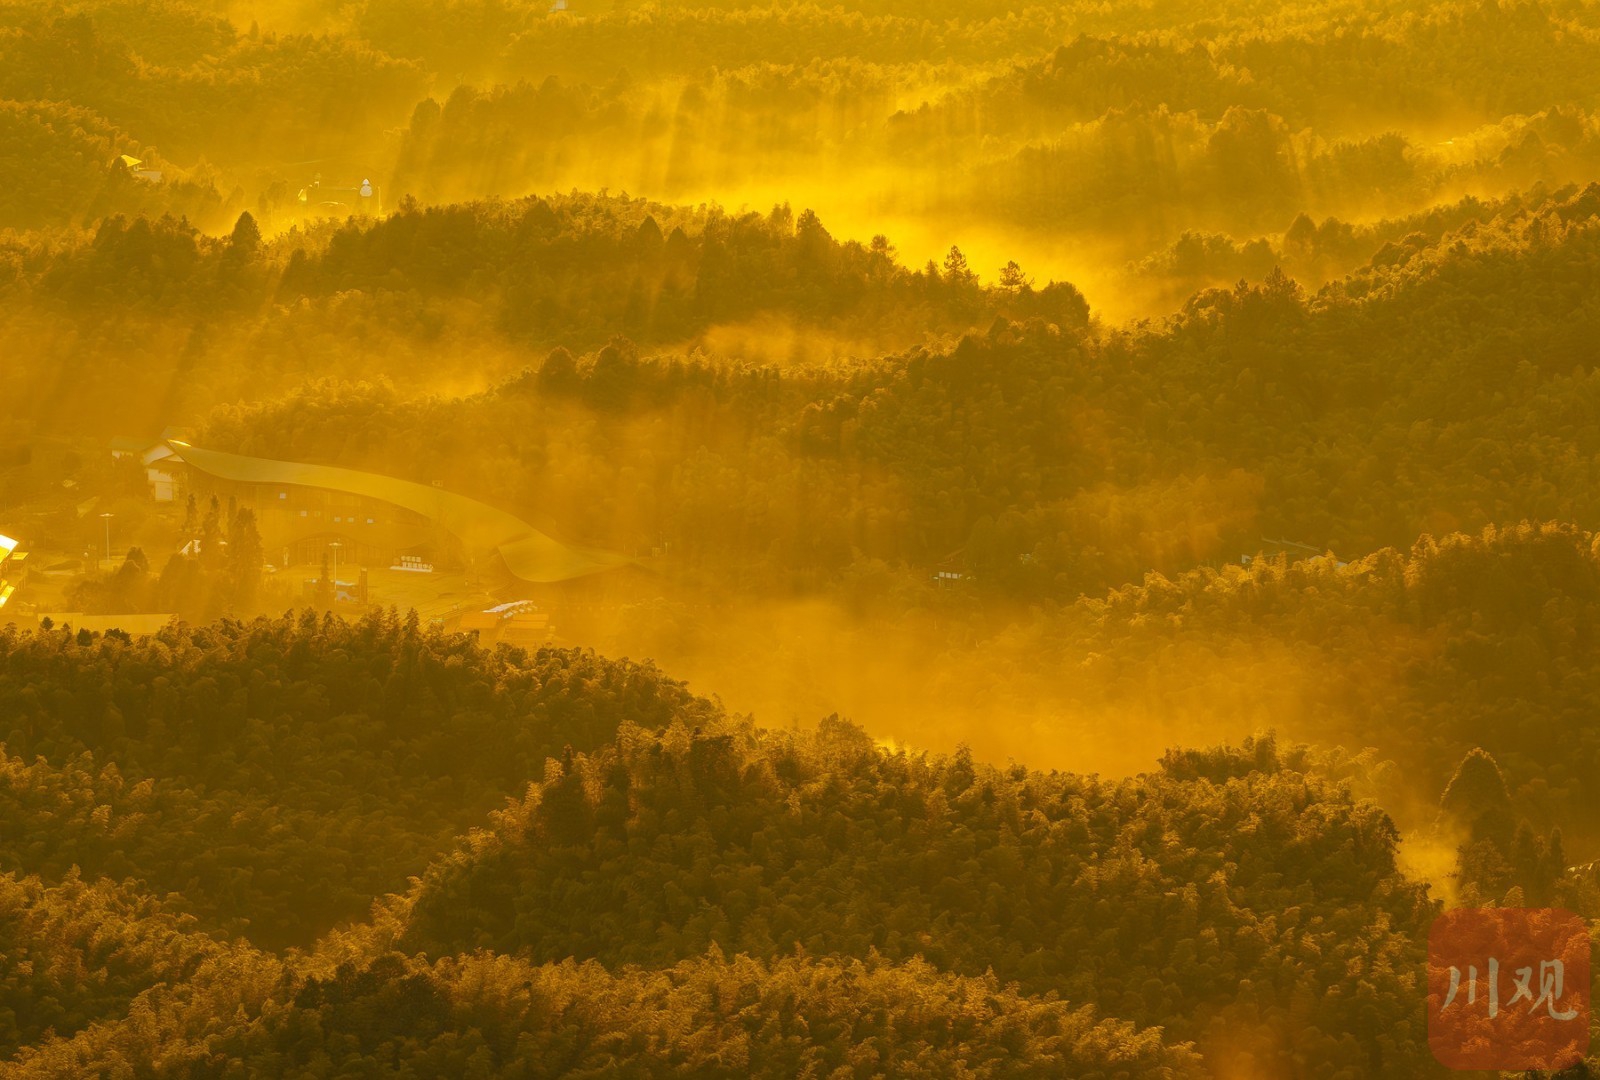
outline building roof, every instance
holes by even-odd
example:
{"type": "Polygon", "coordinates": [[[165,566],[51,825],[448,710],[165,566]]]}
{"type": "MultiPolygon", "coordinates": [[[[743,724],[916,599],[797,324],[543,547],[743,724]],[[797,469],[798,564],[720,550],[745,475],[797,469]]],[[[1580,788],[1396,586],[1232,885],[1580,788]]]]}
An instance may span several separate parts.
{"type": "Polygon", "coordinates": [[[9,555],[14,552],[17,547],[19,542],[11,537],[0,534],[0,555],[9,555]]]}
{"type": "Polygon", "coordinates": [[[172,445],[183,460],[205,474],[235,482],[313,487],[372,498],[396,505],[428,518],[460,539],[468,548],[500,554],[512,574],[531,583],[550,583],[568,580],[619,567],[633,561],[622,555],[560,542],[512,514],[454,492],[398,478],[339,467],[263,459],[198,448],[173,439],[172,445]]]}
{"type": "Polygon", "coordinates": [[[177,428],[168,426],[158,437],[148,437],[124,434],[112,436],[108,441],[108,446],[114,456],[125,454],[140,454],[147,464],[154,461],[176,456],[175,443],[181,444],[180,436],[184,433],[177,428]]]}

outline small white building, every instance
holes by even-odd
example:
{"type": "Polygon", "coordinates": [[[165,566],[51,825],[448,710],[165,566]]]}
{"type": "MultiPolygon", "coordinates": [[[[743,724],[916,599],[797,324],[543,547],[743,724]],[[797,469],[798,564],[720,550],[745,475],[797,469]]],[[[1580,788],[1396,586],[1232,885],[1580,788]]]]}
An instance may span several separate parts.
{"type": "Polygon", "coordinates": [[[157,184],[162,182],[164,175],[161,170],[149,169],[145,168],[142,160],[123,153],[119,159],[129,173],[137,179],[148,183],[157,184]]]}
{"type": "Polygon", "coordinates": [[[180,496],[182,487],[182,459],[163,433],[162,438],[155,440],[126,436],[116,436],[110,440],[110,451],[114,459],[137,457],[144,468],[152,496],[158,502],[173,502],[180,496]]]}

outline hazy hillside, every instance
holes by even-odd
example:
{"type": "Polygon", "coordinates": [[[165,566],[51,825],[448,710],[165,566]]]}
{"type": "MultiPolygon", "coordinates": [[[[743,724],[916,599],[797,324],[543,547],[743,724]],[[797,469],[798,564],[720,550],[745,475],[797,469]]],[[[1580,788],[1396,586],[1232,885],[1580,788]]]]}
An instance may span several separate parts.
{"type": "MultiPolygon", "coordinates": [[[[448,0],[5,0],[0,35],[0,1077],[1025,1077],[1375,1080],[1453,1074],[1441,978],[1483,957],[1441,956],[1436,928],[1557,908],[1600,920],[1600,6],[1590,0],[1089,2],[1003,8],[960,0],[448,0]]],[[[1494,1052],[1499,1075],[1581,1078],[1595,1070],[1551,1000],[1583,982],[1579,967],[1542,984],[1560,1052],[1484,1021],[1455,1048],[1494,1052]]]]}
{"type": "MultiPolygon", "coordinates": [[[[589,749],[514,768],[530,785],[442,857],[427,825],[461,819],[497,785],[495,769],[456,762],[447,781],[403,780],[428,796],[419,802],[356,772],[363,760],[402,760],[407,707],[317,724],[331,771],[384,806],[367,818],[299,766],[246,782],[229,752],[185,768],[160,749],[176,730],[130,706],[123,733],[61,766],[8,767],[11,870],[4,887],[10,1048],[58,1036],[22,1053],[17,1075],[57,1075],[121,1060],[157,1075],[343,1060],[363,1074],[385,1063],[494,1073],[631,1058],[649,1074],[672,1068],[778,1076],[806,1061],[944,1075],[959,1061],[984,1076],[1067,1068],[1092,1076],[1199,1075],[1244,1065],[1336,1076],[1339,1070],[1428,1073],[1415,968],[1436,902],[1396,864],[1399,831],[1361,792],[1393,780],[1395,766],[1253,739],[1238,749],[1170,752],[1154,773],[1118,781],[880,748],[858,728],[830,717],[815,734],[774,732],[728,718],[635,668],[563,654],[466,653],[436,669],[440,651],[460,644],[368,622],[352,629],[262,623],[158,640],[142,656],[116,640],[12,639],[7,678],[68,648],[84,649],[113,680],[142,666],[175,702],[211,694],[223,710],[195,715],[260,766],[308,745],[303,726],[254,720],[265,704],[230,714],[217,688],[241,657],[273,653],[285,686],[308,687],[298,665],[414,651],[428,706],[448,707],[452,684],[472,686],[490,711],[516,700],[529,719],[480,721],[537,738],[593,738],[589,749]],[[309,951],[276,958],[221,929],[270,942],[327,916],[308,901],[322,868],[336,865],[342,893],[397,891],[362,922],[357,910],[327,910],[344,927],[309,951]],[[334,753],[341,726],[365,731],[361,752],[334,753]],[[619,706],[627,716],[662,715],[658,730],[612,720],[619,706]],[[192,821],[192,847],[171,837],[176,820],[192,821]],[[346,828],[366,838],[364,847],[341,847],[346,828]],[[230,850],[249,850],[253,862],[229,867],[230,850]],[[390,886],[382,863],[413,879],[390,886]]],[[[1463,885],[1519,890],[1591,911],[1595,885],[1554,878],[1539,844],[1525,863],[1527,827],[1462,810],[1446,796],[1443,822],[1461,831],[1463,885]]],[[[250,697],[282,691],[269,673],[250,697]]]]}
{"type": "Polygon", "coordinates": [[[608,741],[619,723],[652,724],[709,715],[710,709],[649,667],[609,662],[579,652],[485,653],[460,638],[444,638],[379,615],[352,626],[307,615],[303,619],[224,624],[132,643],[56,631],[0,640],[0,693],[9,727],[0,768],[0,799],[12,838],[0,856],[5,871],[125,879],[197,916],[204,928],[245,934],[262,946],[304,945],[339,922],[363,916],[375,895],[402,888],[408,874],[544,771],[546,759],[567,747],[594,748],[608,741]]]}

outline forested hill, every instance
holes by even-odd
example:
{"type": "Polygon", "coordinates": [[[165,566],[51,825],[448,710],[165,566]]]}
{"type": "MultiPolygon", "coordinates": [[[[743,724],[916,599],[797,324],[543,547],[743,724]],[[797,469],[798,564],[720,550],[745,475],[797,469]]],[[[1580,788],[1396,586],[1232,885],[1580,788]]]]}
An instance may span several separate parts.
{"type": "MultiPolygon", "coordinates": [[[[123,729],[87,739],[25,720],[52,757],[5,769],[8,867],[0,880],[0,944],[10,958],[0,1033],[9,1076],[51,1077],[130,1067],[138,1075],[544,1075],[547,1070],[778,1077],[825,1069],[920,1075],[1226,1076],[1241,1069],[1320,1076],[1433,1075],[1421,1012],[1422,944],[1438,904],[1397,865],[1397,829],[1359,790],[1374,785],[1376,760],[1256,739],[1236,748],[1174,751],[1150,774],[1119,781],[882,748],[854,725],[829,717],[812,733],[774,731],[726,717],[645,669],[571,654],[478,653],[458,641],[371,620],[356,627],[270,622],[174,630],[146,645],[56,632],[5,641],[7,684],[27,673],[72,716],[62,662],[93,671],[121,704],[123,729]],[[506,792],[502,778],[521,769],[520,794],[483,818],[455,783],[506,792]],[[333,899],[369,890],[370,917],[304,902],[328,891],[330,868],[344,869],[333,899]],[[284,696],[344,686],[351,699],[322,707],[284,696]],[[175,736],[211,725],[222,738],[182,755],[175,736]],[[248,654],[264,671],[229,693],[230,667],[248,654]],[[441,855],[437,830],[474,817],[479,824],[441,855]],[[376,703],[408,662],[418,667],[410,692],[376,703]],[[139,766],[160,747],[181,763],[161,771],[139,766]],[[343,924],[311,945],[304,935],[319,917],[343,924]],[[297,754],[313,746],[331,765],[319,775],[297,754]],[[536,764],[534,747],[584,741],[536,764]],[[443,736],[424,746],[411,726],[423,720],[443,736]],[[177,711],[136,704],[141,689],[177,711]],[[468,743],[445,767],[429,760],[468,743]],[[194,842],[172,837],[182,819],[194,842]]],[[[1595,911],[1594,887],[1524,863],[1501,815],[1505,785],[1491,756],[1475,753],[1448,787],[1442,811],[1461,832],[1460,880],[1531,890],[1595,911]]]]}
{"type": "MultiPolygon", "coordinates": [[[[896,211],[920,234],[917,261],[992,224],[1045,258],[1086,267],[1082,249],[1104,248],[1137,263],[1188,232],[1227,244],[1271,245],[1296,218],[1402,216],[1458,196],[1591,179],[1600,157],[1592,74],[1600,46],[1592,9],[1571,2],[1439,3],[1423,14],[1400,2],[1119,6],[1079,2],[1001,11],[985,5],[750,3],[562,11],[516,0],[469,0],[440,11],[414,0],[371,6],[277,5],[242,16],[214,3],[173,0],[8,3],[0,18],[0,128],[11,136],[0,159],[0,227],[85,226],[108,214],[167,210],[223,232],[242,209],[286,226],[307,216],[297,193],[326,174],[329,184],[373,179],[393,209],[406,194],[434,204],[579,188],[624,190],[661,199],[761,205],[773,190],[813,194],[872,233],[873,217],[896,211]],[[163,180],[146,184],[118,163],[122,153],[144,160],[163,180]]],[[[1207,275],[1175,268],[1168,283],[1189,292],[1207,275]]],[[[1100,266],[1105,296],[1120,298],[1121,274],[1100,266]]]]}
{"type": "MultiPolygon", "coordinates": [[[[1395,766],[1371,792],[1413,828],[1427,828],[1437,811],[1433,796],[1472,747],[1488,748],[1500,764],[1515,813],[1528,817],[1543,837],[1561,829],[1580,862],[1600,845],[1600,744],[1589,718],[1600,696],[1591,657],[1600,635],[1600,535],[1554,523],[1486,530],[1478,535],[1425,536],[1407,550],[1386,549],[1343,565],[1326,558],[1292,562],[1280,558],[1147,580],[1033,619],[1010,635],[1011,649],[1079,659],[1069,685],[1029,687],[1082,729],[1091,716],[1115,730],[1133,709],[1168,740],[1206,716],[1241,712],[1249,725],[1277,725],[1294,737],[1345,747],[1373,747],[1395,766]],[[1267,683],[1248,698],[1235,693],[1241,681],[1267,683]]],[[[976,691],[1021,708],[1025,696],[1011,697],[992,679],[976,691]]],[[[1041,744],[1051,736],[1041,723],[1031,738],[1041,744]]],[[[932,693],[956,693],[954,685],[940,684],[932,693]]],[[[995,645],[994,665],[1009,655],[995,645]]],[[[934,664],[954,662],[954,650],[934,664]]]]}
{"type": "MultiPolygon", "coordinates": [[[[0,946],[10,958],[0,1033],[18,1076],[78,1075],[125,1063],[144,1076],[322,1074],[537,1075],[554,1060],[573,1068],[785,1077],[810,1067],[945,1076],[959,1063],[976,1075],[1225,1076],[1241,1069],[1320,1076],[1433,1075],[1424,1035],[1421,957],[1437,898],[1406,867],[1406,844],[1433,849],[1432,883],[1448,893],[1600,912],[1596,881],[1566,873],[1561,825],[1583,826],[1584,788],[1542,802],[1527,768],[1557,775],[1525,731],[1505,747],[1508,769],[1476,748],[1440,780],[1402,743],[1358,754],[1253,737],[1237,747],[1171,750],[1153,771],[1120,780],[888,748],[836,716],[811,731],[765,729],[694,696],[652,668],[561,650],[491,652],[390,614],[350,623],[307,616],[173,628],[141,641],[58,629],[0,636],[0,702],[11,728],[0,778],[0,946]],[[1371,796],[1404,787],[1433,806],[1406,841],[1371,796]]],[[[1284,565],[1152,581],[1088,605],[1074,650],[1097,649],[1104,663],[1182,618],[1196,637],[1219,625],[1354,643],[1383,620],[1424,633],[1479,611],[1483,650],[1460,655],[1491,683],[1512,674],[1481,661],[1497,648],[1515,665],[1547,648],[1555,666],[1529,671],[1532,684],[1587,685],[1567,670],[1595,624],[1593,538],[1556,528],[1447,540],[1405,558],[1284,565]]],[[[1441,756],[1482,730],[1469,724],[1424,735],[1423,755],[1441,756]]],[[[1548,753],[1573,764],[1582,751],[1551,745],[1548,753]]]]}
{"type": "Polygon", "coordinates": [[[1260,740],[1240,750],[1174,753],[1159,773],[1118,782],[880,749],[858,728],[831,718],[814,734],[770,732],[724,716],[648,670],[571,653],[478,652],[463,642],[376,617],[353,626],[305,620],[175,629],[143,644],[58,630],[3,639],[11,747],[44,755],[4,769],[7,877],[0,878],[0,937],[11,957],[2,1034],[25,1076],[72,1075],[123,1061],[147,1076],[405,1068],[433,1075],[520,1075],[558,1060],[658,1074],[670,1064],[706,1075],[787,1076],[811,1063],[943,1076],[959,1061],[980,1075],[1196,1076],[1244,1059],[1284,1067],[1307,1060],[1360,1072],[1426,1068],[1413,983],[1431,901],[1396,869],[1394,825],[1347,786],[1367,765],[1260,740]],[[524,784],[527,789],[435,863],[441,828],[459,831],[524,784]],[[345,926],[305,952],[267,952],[337,922],[345,926]],[[349,923],[361,892],[378,903],[368,924],[349,923]]]}
{"type": "Polygon", "coordinates": [[[432,208],[409,204],[378,222],[327,223],[266,241],[252,216],[242,214],[226,238],[211,238],[175,218],[107,217],[89,233],[0,235],[0,326],[28,343],[36,362],[18,373],[17,392],[0,404],[0,415],[21,415],[54,430],[199,419],[215,404],[281,393],[317,377],[396,379],[417,393],[511,377],[556,346],[589,353],[621,334],[643,347],[736,363],[753,360],[778,369],[838,366],[857,348],[891,352],[934,335],[957,334],[1007,316],[1081,329],[1091,318],[1084,296],[1067,282],[1036,283],[1022,271],[1007,285],[987,285],[954,247],[936,264],[908,270],[882,235],[866,242],[836,240],[814,213],[780,204],[763,213],[671,206],[633,198],[577,194],[432,208]],[[93,367],[95,350],[123,351],[137,342],[137,366],[93,367]]]}
{"type": "Polygon", "coordinates": [[[1219,761],[1173,759],[1183,779],[1159,775],[1121,783],[976,766],[965,756],[942,760],[879,751],[857,728],[825,722],[816,737],[788,737],[746,729],[620,733],[615,748],[574,760],[497,818],[493,830],[429,872],[407,903],[399,946],[437,957],[476,948],[554,961],[573,954],[613,964],[669,965],[716,947],[757,957],[808,954],[924,958],[938,967],[974,977],[989,972],[1029,993],[1099,1001],[1105,1010],[1205,1046],[1248,1016],[1252,1052],[1281,1069],[1303,1059],[1327,1065],[1414,1067],[1426,1056],[1410,1043],[1381,1051],[1344,1042],[1347,1033],[1368,1022],[1391,1031],[1420,1010],[1413,981],[1429,905],[1394,869],[1394,828],[1372,804],[1357,804],[1303,754],[1281,756],[1268,744],[1247,748],[1236,772],[1219,761]]]}
{"type": "MultiPolygon", "coordinates": [[[[730,582],[828,589],[887,569],[916,579],[955,551],[973,587],[988,597],[1072,597],[1257,551],[1263,537],[1281,537],[1347,558],[1435,534],[1527,520],[1600,521],[1591,342],[1600,337],[1595,249],[1600,240],[1600,189],[1589,186],[1474,204],[1367,236],[1375,254],[1356,274],[1311,293],[1276,271],[1260,283],[1196,293],[1172,319],[1112,330],[1036,313],[1042,290],[965,292],[952,273],[892,274],[851,302],[911,305],[973,297],[997,315],[980,331],[829,371],[733,366],[619,340],[587,353],[557,349],[486,393],[418,397],[403,386],[321,383],[279,401],[215,411],[205,430],[208,441],[266,456],[333,461],[432,476],[447,461],[455,484],[486,499],[558,515],[575,534],[628,550],[671,544],[683,563],[730,582]]],[[[295,274],[302,283],[391,282],[418,298],[461,287],[423,281],[419,237],[453,219],[464,241],[486,251],[500,233],[446,215],[340,234],[295,274]]],[[[620,240],[593,257],[620,281],[654,281],[620,240]]],[[[804,249],[798,227],[791,238],[763,239],[738,259],[786,259],[804,249]]],[[[1302,236],[1305,252],[1343,235],[1332,224],[1302,236]]],[[[834,249],[836,274],[874,255],[834,249]]],[[[771,221],[736,227],[736,235],[771,238],[771,221]]],[[[361,311],[376,300],[343,299],[326,310],[361,311]]],[[[781,295],[804,296],[798,269],[781,295]]]]}
{"type": "Polygon", "coordinates": [[[994,979],[950,977],[921,962],[788,957],[768,962],[716,953],[660,971],[626,968],[611,972],[597,963],[543,965],[482,953],[431,962],[394,953],[348,960],[336,967],[285,964],[238,945],[220,963],[204,964],[190,981],[140,995],[131,1014],[21,1056],[10,1075],[45,1080],[127,1066],[159,1079],[204,1074],[350,1076],[417,1075],[486,1078],[564,1075],[694,1076],[728,1080],[867,1073],[912,1077],[1049,1075],[1196,1080],[1209,1075],[1192,1049],[1163,1043],[1160,1031],[1098,1017],[1094,1008],[1023,995],[994,979]]]}
{"type": "Polygon", "coordinates": [[[28,634],[0,631],[0,706],[6,755],[0,759],[0,805],[8,839],[0,848],[0,870],[60,875],[77,866],[86,876],[133,880],[153,896],[171,895],[207,929],[246,934],[266,948],[308,943],[338,923],[362,916],[375,895],[398,888],[436,852],[543,772],[546,760],[569,747],[594,748],[606,743],[622,721],[658,726],[712,715],[711,706],[648,666],[611,662],[580,651],[482,651],[463,638],[419,630],[415,622],[377,614],[353,624],[307,617],[177,628],[137,640],[59,629],[28,634]]]}

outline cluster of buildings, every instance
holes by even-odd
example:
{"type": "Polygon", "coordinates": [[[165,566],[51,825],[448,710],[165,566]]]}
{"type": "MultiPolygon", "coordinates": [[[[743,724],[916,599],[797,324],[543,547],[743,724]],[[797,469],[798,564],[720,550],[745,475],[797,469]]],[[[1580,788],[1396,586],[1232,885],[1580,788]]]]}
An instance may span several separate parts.
{"type": "Polygon", "coordinates": [[[163,170],[148,168],[143,160],[127,154],[121,154],[119,159],[124,168],[135,178],[144,182],[154,184],[160,184],[164,178],[163,170]]]}
{"type": "MultiPolygon", "coordinates": [[[[192,496],[202,507],[212,499],[253,510],[266,562],[276,569],[321,565],[336,584],[334,602],[406,604],[407,589],[422,587],[431,575],[463,573],[513,600],[481,610],[463,610],[463,603],[453,604],[443,621],[447,628],[476,633],[482,640],[534,644],[550,639],[549,617],[532,604],[530,593],[550,598],[555,586],[571,595],[575,583],[636,564],[619,554],[561,542],[513,514],[441,487],[343,467],[253,457],[194,446],[169,430],[156,439],[116,438],[110,443],[113,456],[135,459],[144,472],[150,494],[158,503],[185,503],[192,496]]],[[[307,585],[307,597],[324,587],[321,574],[307,585]]]]}
{"type": "Polygon", "coordinates": [[[554,631],[549,615],[531,601],[523,600],[496,605],[480,611],[462,611],[442,621],[445,629],[474,635],[482,645],[502,643],[534,648],[553,639],[554,631]]]}
{"type": "MultiPolygon", "coordinates": [[[[214,498],[222,505],[253,510],[267,573],[297,568],[307,577],[300,597],[308,603],[358,607],[376,604],[412,608],[444,628],[473,634],[485,643],[540,645],[553,637],[548,605],[580,607],[601,601],[617,571],[639,565],[627,556],[559,541],[517,516],[442,487],[359,470],[235,454],[194,446],[170,429],[157,438],[118,437],[110,441],[110,454],[141,469],[150,497],[175,517],[192,501],[202,514],[214,498]]],[[[15,595],[27,577],[28,556],[12,538],[0,535],[0,626],[19,615],[15,595]]],[[[150,633],[167,623],[171,615],[87,615],[66,612],[50,615],[53,622],[95,629],[113,625],[132,633],[150,633]]],[[[41,608],[26,621],[41,617],[51,603],[40,596],[29,608],[41,608]]],[[[197,554],[199,541],[191,535],[184,550],[197,554]]]]}
{"type": "Polygon", "coordinates": [[[492,577],[538,585],[567,582],[618,568],[632,562],[624,556],[560,542],[516,516],[442,487],[334,466],[266,459],[205,449],[169,438],[170,457],[144,457],[152,491],[160,497],[168,472],[181,462],[180,490],[206,501],[214,496],[254,510],[267,560],[282,566],[317,564],[331,552],[341,564],[415,573],[467,569],[492,577]]]}

